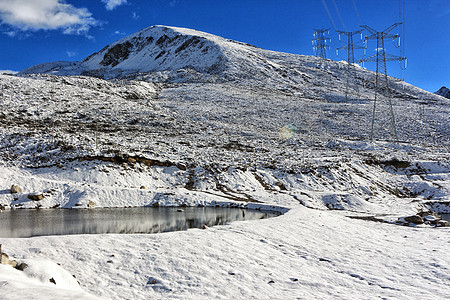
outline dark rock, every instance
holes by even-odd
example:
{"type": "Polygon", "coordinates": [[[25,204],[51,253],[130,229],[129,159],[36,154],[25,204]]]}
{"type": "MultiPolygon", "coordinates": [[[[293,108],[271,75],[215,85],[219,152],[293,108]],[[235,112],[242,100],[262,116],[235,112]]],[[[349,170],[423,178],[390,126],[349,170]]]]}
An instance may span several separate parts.
{"type": "Polygon", "coordinates": [[[126,42],[122,44],[118,44],[110,48],[105,54],[103,60],[99,63],[104,66],[109,66],[113,67],[120,63],[128,58],[130,52],[133,45],[128,41],[126,41],[126,42]]]}
{"type": "Polygon", "coordinates": [[[425,220],[423,221],[428,222],[434,224],[438,222],[438,221],[442,219],[443,218],[436,216],[432,215],[428,215],[422,218],[425,220]]]}
{"type": "Polygon", "coordinates": [[[448,221],[444,220],[440,220],[436,223],[436,227],[450,227],[450,225],[448,221]]]}
{"type": "Polygon", "coordinates": [[[40,201],[44,199],[44,195],[39,193],[34,193],[36,194],[29,194],[27,197],[31,200],[36,201],[40,201]]]}
{"type": "Polygon", "coordinates": [[[56,282],[54,278],[53,277],[49,279],[50,282],[56,285],[56,282]]]}
{"type": "Polygon", "coordinates": [[[285,186],[282,182],[277,182],[274,184],[280,188],[280,190],[287,190],[285,186]]]}
{"type": "Polygon", "coordinates": [[[436,94],[450,99],[450,89],[448,89],[448,88],[444,86],[442,87],[437,91],[434,93],[436,94]]]}
{"type": "Polygon", "coordinates": [[[10,189],[10,191],[12,194],[17,193],[21,193],[23,192],[22,188],[17,185],[12,185],[10,189]]]}
{"type": "Polygon", "coordinates": [[[28,267],[29,266],[25,263],[21,263],[17,265],[16,268],[18,270],[22,271],[28,267]]]}
{"type": "Polygon", "coordinates": [[[421,216],[416,215],[412,215],[414,216],[409,216],[404,218],[405,221],[410,223],[419,224],[423,224],[424,222],[424,221],[421,216]]]}
{"type": "Polygon", "coordinates": [[[267,283],[272,284],[276,282],[273,280],[271,280],[267,283]]]}
{"type": "Polygon", "coordinates": [[[146,189],[146,187],[145,186],[141,186],[140,189],[146,189]]]}

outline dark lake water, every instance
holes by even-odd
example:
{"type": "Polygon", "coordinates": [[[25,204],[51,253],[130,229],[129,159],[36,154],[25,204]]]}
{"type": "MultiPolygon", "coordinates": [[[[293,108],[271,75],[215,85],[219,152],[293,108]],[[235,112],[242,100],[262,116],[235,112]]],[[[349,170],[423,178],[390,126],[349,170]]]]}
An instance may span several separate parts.
{"type": "Polygon", "coordinates": [[[440,214],[444,220],[448,221],[449,223],[450,221],[450,214],[440,214]]]}
{"type": "Polygon", "coordinates": [[[139,207],[135,208],[106,208],[84,209],[43,209],[35,210],[29,209],[7,210],[0,213],[0,237],[7,238],[16,238],[49,235],[92,234],[117,233],[127,234],[138,233],[153,233],[186,230],[190,228],[200,228],[205,225],[210,226],[226,224],[235,221],[262,219],[280,215],[275,213],[236,208],[206,207],[196,207],[184,208],[168,207],[139,207]]]}

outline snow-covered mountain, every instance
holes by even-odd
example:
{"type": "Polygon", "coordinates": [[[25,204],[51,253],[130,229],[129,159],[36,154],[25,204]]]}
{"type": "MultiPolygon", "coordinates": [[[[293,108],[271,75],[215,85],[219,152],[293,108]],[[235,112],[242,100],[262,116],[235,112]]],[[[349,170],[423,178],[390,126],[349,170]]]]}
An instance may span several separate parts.
{"type": "MultiPolygon", "coordinates": [[[[96,295],[112,299],[133,298],[372,298],[449,298],[448,286],[449,261],[446,228],[431,230],[433,215],[419,216],[418,212],[450,212],[450,130],[448,123],[450,100],[389,77],[389,90],[377,95],[373,142],[369,138],[373,111],[375,79],[374,73],[355,65],[355,77],[347,78],[347,63],[271,51],[189,29],[154,26],[118,41],[79,62],[55,62],[30,67],[18,76],[0,75],[0,209],[151,206],[239,206],[288,212],[274,219],[235,223],[222,227],[152,236],[132,235],[106,235],[66,237],[38,237],[31,239],[2,239],[2,243],[13,258],[30,258],[28,273],[33,275],[33,260],[45,258],[61,262],[61,267],[72,271],[83,288],[96,295]],[[389,100],[392,104],[399,141],[393,141],[389,129],[389,100]],[[409,225],[405,215],[428,223],[412,227],[394,226],[395,222],[409,225]],[[22,192],[10,193],[12,183],[21,187],[22,192]]],[[[51,295],[49,281],[61,285],[52,268],[39,286],[34,282],[24,289],[28,281],[10,266],[0,266],[0,278],[6,298],[46,297],[51,295]]],[[[58,290],[63,296],[53,293],[54,298],[74,297],[73,291],[58,290]]]]}
{"type": "Polygon", "coordinates": [[[21,74],[43,73],[59,75],[92,75],[109,78],[113,76],[118,77],[131,76],[138,73],[147,73],[161,71],[186,70],[211,75],[222,75],[226,71],[230,74],[241,71],[246,72],[252,65],[254,70],[258,69],[254,62],[265,59],[258,55],[258,49],[251,45],[230,40],[206,33],[189,29],[164,26],[152,26],[117,41],[105,47],[101,50],[78,62],[56,62],[40,64],[23,70],[21,74]]]}
{"type": "Polygon", "coordinates": [[[442,87],[437,91],[434,93],[436,94],[450,99],[450,89],[448,89],[448,88],[444,86],[442,87]]]}

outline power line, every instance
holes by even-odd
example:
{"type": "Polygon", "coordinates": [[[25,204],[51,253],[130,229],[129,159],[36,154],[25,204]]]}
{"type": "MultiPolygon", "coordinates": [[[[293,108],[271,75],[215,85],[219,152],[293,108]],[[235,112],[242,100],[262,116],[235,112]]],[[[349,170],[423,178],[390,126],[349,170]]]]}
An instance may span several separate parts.
{"type": "MultiPolygon", "coordinates": [[[[400,43],[401,41],[400,50],[400,56],[403,57],[405,56],[405,37],[406,39],[405,32],[405,0],[399,0],[399,22],[402,23],[399,33],[400,35],[400,43]]],[[[406,59],[405,62],[404,66],[401,65],[401,61],[400,64],[401,74],[401,78],[403,81],[403,72],[406,68],[406,59]]]]}
{"type": "Polygon", "coordinates": [[[345,31],[346,29],[346,28],[342,18],[339,10],[336,4],[335,0],[332,0],[334,6],[339,19],[340,19],[342,25],[344,29],[345,31]]]}
{"type": "Polygon", "coordinates": [[[325,9],[332,24],[335,30],[338,30],[334,21],[326,4],[325,0],[322,0],[322,3],[325,9]]]}
{"type": "Polygon", "coordinates": [[[358,20],[359,25],[363,24],[361,22],[361,21],[359,13],[356,5],[355,0],[352,0],[353,4],[353,6],[355,10],[358,20]]]}

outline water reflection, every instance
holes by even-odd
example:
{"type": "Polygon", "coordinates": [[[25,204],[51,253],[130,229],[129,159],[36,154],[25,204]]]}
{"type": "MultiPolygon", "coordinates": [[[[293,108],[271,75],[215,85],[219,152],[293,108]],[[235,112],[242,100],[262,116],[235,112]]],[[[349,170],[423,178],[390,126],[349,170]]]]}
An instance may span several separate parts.
{"type": "Polygon", "coordinates": [[[222,225],[233,221],[259,219],[273,217],[278,214],[235,208],[205,207],[201,208],[195,207],[182,209],[171,207],[139,207],[135,208],[107,208],[85,209],[49,209],[31,210],[27,209],[4,211],[0,214],[0,237],[12,237],[16,238],[49,235],[87,234],[120,233],[124,234],[139,233],[153,233],[186,230],[190,228],[200,228],[204,226],[222,225]]]}

